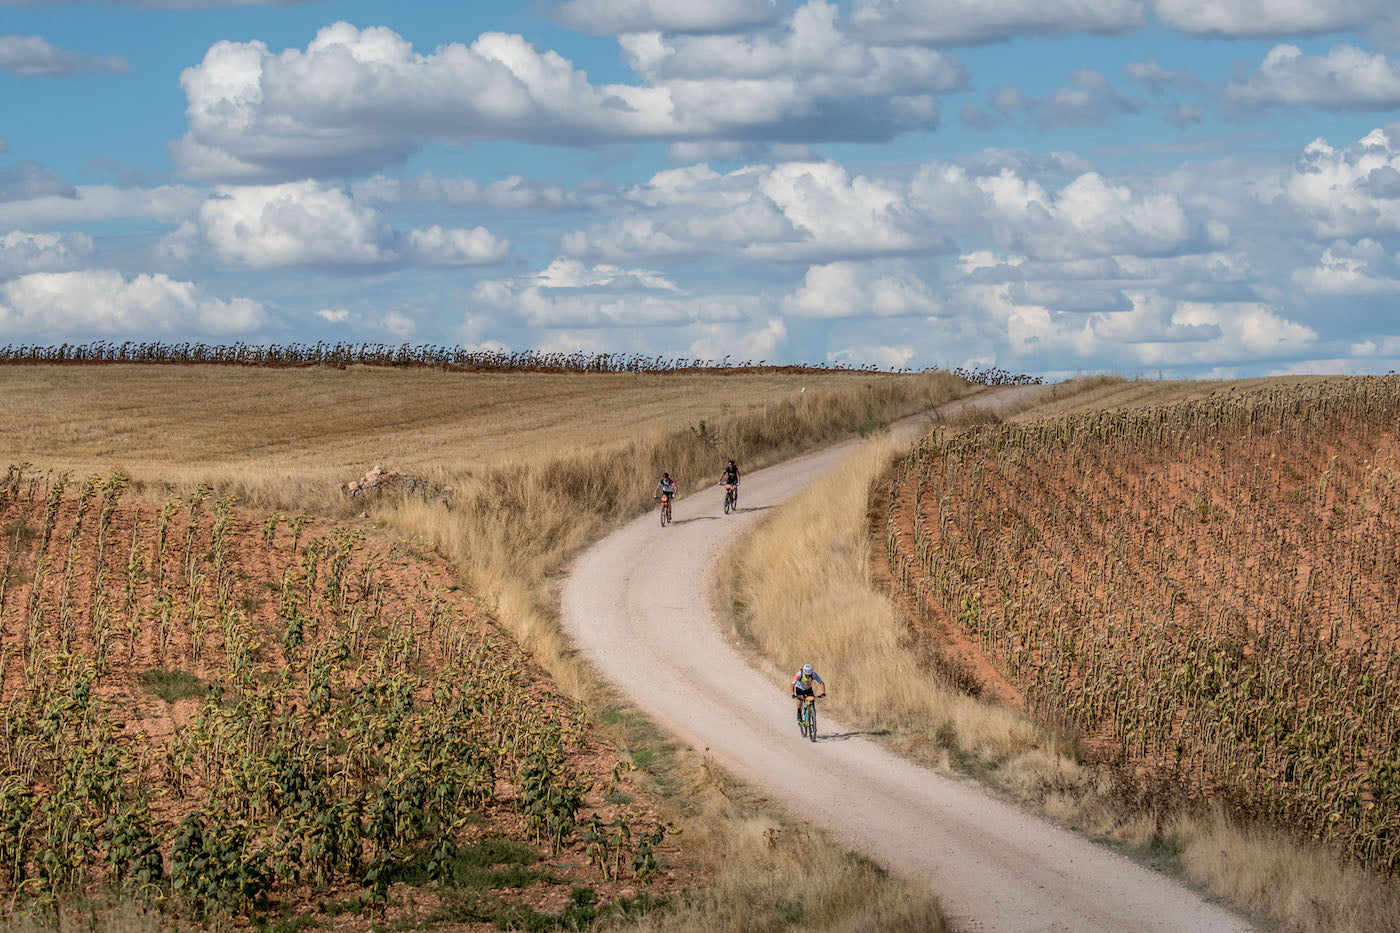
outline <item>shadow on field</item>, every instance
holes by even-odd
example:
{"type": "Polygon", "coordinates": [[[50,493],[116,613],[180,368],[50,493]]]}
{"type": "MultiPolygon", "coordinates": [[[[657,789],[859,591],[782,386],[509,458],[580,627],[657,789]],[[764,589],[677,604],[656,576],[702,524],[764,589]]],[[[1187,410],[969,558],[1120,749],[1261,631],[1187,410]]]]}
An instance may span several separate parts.
{"type": "Polygon", "coordinates": [[[818,742],[837,741],[845,741],[855,737],[866,736],[881,736],[889,734],[888,730],[881,729],[879,730],[851,731],[851,732],[828,734],[818,734],[818,742]]]}

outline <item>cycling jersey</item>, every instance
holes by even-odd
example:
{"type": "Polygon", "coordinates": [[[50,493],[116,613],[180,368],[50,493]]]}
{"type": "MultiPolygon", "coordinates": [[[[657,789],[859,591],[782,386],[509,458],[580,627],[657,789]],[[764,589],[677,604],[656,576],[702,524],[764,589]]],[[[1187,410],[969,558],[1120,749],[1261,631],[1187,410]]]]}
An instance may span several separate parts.
{"type": "Polygon", "coordinates": [[[676,488],[674,481],[663,480],[658,483],[658,487],[661,491],[662,495],[669,497],[674,497],[676,488]]]}
{"type": "Polygon", "coordinates": [[[812,688],[813,683],[825,685],[818,674],[814,670],[810,677],[804,678],[801,670],[799,669],[793,680],[793,687],[796,689],[810,692],[812,688]]]}
{"type": "Polygon", "coordinates": [[[724,472],[724,482],[727,484],[738,484],[739,480],[739,473],[737,467],[729,468],[727,467],[724,472]]]}

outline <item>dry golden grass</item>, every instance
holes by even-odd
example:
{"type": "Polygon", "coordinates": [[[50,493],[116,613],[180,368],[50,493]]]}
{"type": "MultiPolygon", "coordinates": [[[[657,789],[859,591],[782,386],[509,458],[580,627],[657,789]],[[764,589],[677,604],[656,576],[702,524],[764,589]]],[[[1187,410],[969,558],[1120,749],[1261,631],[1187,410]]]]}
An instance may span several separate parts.
{"type": "MultiPolygon", "coordinates": [[[[1072,741],[1012,710],[962,694],[930,667],[895,604],[871,582],[869,497],[901,444],[878,438],[861,447],[839,467],[772,513],[723,559],[719,587],[734,609],[738,631],[774,682],[786,684],[786,672],[807,661],[816,661],[831,687],[830,714],[856,728],[891,732],[894,746],[936,768],[960,762],[1000,788],[1041,807],[1048,816],[1097,838],[1109,839],[1182,874],[1200,887],[1292,930],[1357,932],[1400,929],[1400,898],[1394,888],[1326,851],[1267,828],[1239,826],[1218,812],[1139,810],[1112,776],[1081,764],[1072,741]]],[[[1130,405],[1211,394],[1203,384],[1135,384],[1097,380],[1079,396],[1066,389],[1046,400],[1057,411],[1105,404],[1130,405]]]]}
{"type": "Polygon", "coordinates": [[[866,443],[840,465],[778,509],[723,558],[719,586],[739,612],[736,621],[745,640],[758,649],[758,661],[775,684],[787,686],[791,670],[815,658],[831,690],[830,715],[853,726],[895,731],[912,748],[934,739],[951,740],[952,751],[999,764],[1056,741],[1020,713],[974,701],[932,674],[911,643],[897,606],[870,583],[870,542],[866,529],[871,484],[904,445],[885,436],[866,443]]]}
{"type": "Polygon", "coordinates": [[[452,373],[422,369],[350,368],[269,369],[207,366],[0,366],[0,459],[26,459],[46,467],[101,473],[120,466],[134,478],[180,483],[187,476],[240,478],[247,471],[273,482],[292,481],[294,494],[308,480],[332,485],[357,477],[376,462],[418,472],[445,474],[511,464],[547,452],[576,451],[690,424],[743,415],[799,394],[805,386],[809,395],[909,380],[904,377],[835,372],[790,373],[760,372],[655,374],[452,373]]]}
{"type": "Polygon", "coordinates": [[[673,772],[686,777],[676,804],[682,809],[688,850],[700,853],[711,870],[712,886],[682,899],[672,910],[604,925],[605,930],[632,933],[689,933],[693,931],[731,931],[735,933],[765,933],[796,929],[833,933],[937,933],[948,928],[927,885],[892,876],[866,858],[844,851],[821,832],[774,816],[767,801],[731,779],[710,761],[688,750],[674,749],[673,772]]]}
{"type": "Polygon", "coordinates": [[[591,447],[544,451],[500,467],[447,475],[457,489],[449,511],[415,499],[389,504],[374,513],[397,528],[431,543],[463,570],[474,593],[482,595],[520,643],[564,686],[581,699],[589,698],[588,678],[573,657],[557,622],[557,596],[550,582],[574,554],[619,522],[652,507],[651,495],[662,469],[670,471],[684,491],[705,487],[716,480],[726,457],[735,457],[744,469],[751,470],[948,399],[969,391],[965,384],[943,373],[801,393],[745,414],[707,419],[703,435],[696,424],[665,430],[636,430],[620,440],[599,437],[591,447]]]}
{"type": "Polygon", "coordinates": [[[21,912],[0,923],[6,933],[92,933],[97,930],[106,933],[160,933],[171,928],[168,918],[163,919],[157,911],[120,900],[115,895],[106,899],[100,897],[82,904],[66,905],[54,909],[44,908],[21,912]]]}
{"type": "MultiPolygon", "coordinates": [[[[611,527],[651,506],[651,492],[662,469],[669,470],[685,491],[713,484],[728,456],[749,471],[966,394],[973,388],[950,375],[890,376],[845,373],[621,375],[477,374],[380,370],[247,370],[206,367],[0,367],[0,394],[22,400],[0,412],[0,461],[30,461],[42,469],[107,472],[119,467],[150,493],[184,492],[202,481],[257,507],[348,516],[367,508],[372,520],[434,547],[455,564],[472,591],[563,690],[601,712],[611,700],[571,651],[558,625],[555,584],[568,559],[611,527]],[[411,496],[369,503],[343,501],[336,487],[375,464],[416,473],[455,488],[449,508],[411,496]]],[[[678,753],[657,774],[687,840],[687,850],[716,867],[716,886],[646,929],[719,928],[699,918],[730,918],[738,929],[782,929],[798,915],[817,930],[936,929],[936,910],[927,894],[823,844],[796,845],[782,824],[756,804],[735,809],[733,792],[704,779],[701,763],[678,753]],[[753,826],[780,830],[755,842],[753,826]]]]}

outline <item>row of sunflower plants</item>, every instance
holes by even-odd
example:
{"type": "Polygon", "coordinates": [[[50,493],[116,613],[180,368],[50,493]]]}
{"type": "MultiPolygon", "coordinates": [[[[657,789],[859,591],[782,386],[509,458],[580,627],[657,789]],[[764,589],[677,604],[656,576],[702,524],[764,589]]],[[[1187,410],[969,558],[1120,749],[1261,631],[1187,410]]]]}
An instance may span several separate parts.
{"type": "MultiPolygon", "coordinates": [[[[459,846],[483,825],[518,812],[535,842],[557,852],[577,840],[594,782],[572,764],[588,740],[585,712],[539,685],[524,656],[427,570],[370,545],[356,529],[319,530],[308,516],[246,520],[233,500],[200,486],[189,497],[154,506],[124,503],[126,480],[51,476],[38,483],[13,466],[0,485],[0,636],[0,889],[15,903],[53,905],[106,884],[195,920],[242,915],[309,889],[361,888],[367,910],[388,901],[391,885],[415,867],[444,880],[459,846]]],[[[651,845],[631,869],[636,880],[649,881],[657,869],[651,845]]]]}

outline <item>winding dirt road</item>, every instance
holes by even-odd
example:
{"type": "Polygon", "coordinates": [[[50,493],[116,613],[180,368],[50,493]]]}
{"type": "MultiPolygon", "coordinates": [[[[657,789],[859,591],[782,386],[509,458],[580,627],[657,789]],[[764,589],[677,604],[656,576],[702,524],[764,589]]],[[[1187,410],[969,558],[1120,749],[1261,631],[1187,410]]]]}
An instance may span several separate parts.
{"type": "MultiPolygon", "coordinates": [[[[798,737],[788,696],[749,666],[724,633],[711,598],[720,553],[774,505],[840,461],[856,444],[850,441],[744,477],[741,512],[724,516],[721,490],[715,488],[677,500],[672,527],[661,529],[655,513],[639,518],[592,547],[576,563],[563,590],[562,607],[567,630],[598,671],[663,726],[804,817],[834,833],[844,843],[905,874],[927,880],[955,929],[980,931],[1244,931],[1249,925],[1223,908],[1208,903],[1171,880],[985,793],[969,781],[945,777],[898,758],[873,741],[824,718],[817,744],[798,737]]],[[[971,401],[975,405],[1004,403],[1020,393],[1013,391],[971,401]]],[[[918,429],[918,421],[900,426],[907,434],[918,429]]]]}

